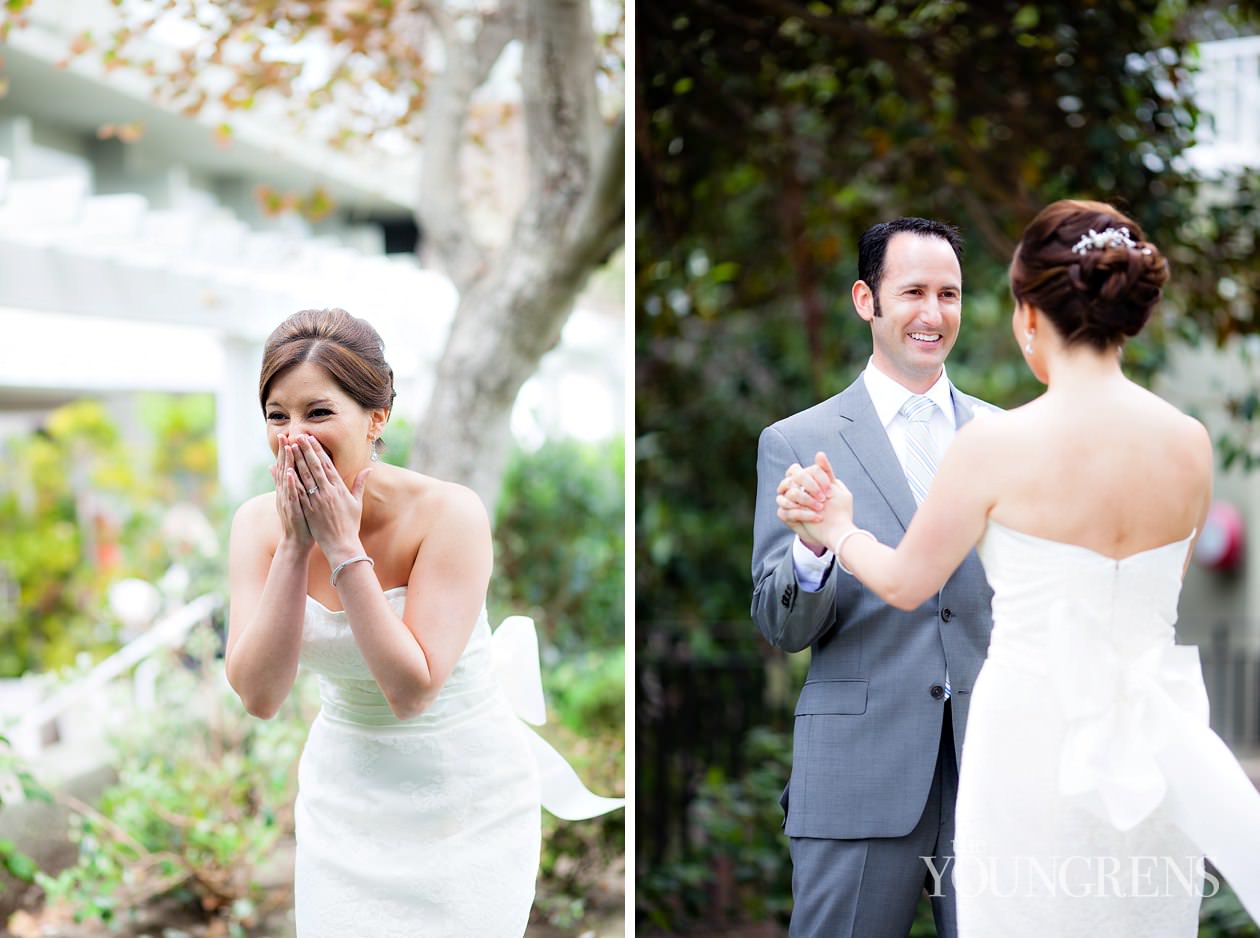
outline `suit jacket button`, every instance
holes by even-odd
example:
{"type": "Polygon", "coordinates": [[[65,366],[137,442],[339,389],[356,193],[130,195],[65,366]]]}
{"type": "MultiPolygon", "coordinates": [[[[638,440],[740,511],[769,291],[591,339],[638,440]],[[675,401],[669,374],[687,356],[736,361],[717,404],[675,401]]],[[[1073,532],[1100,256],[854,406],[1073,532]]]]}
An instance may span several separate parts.
{"type": "Polygon", "coordinates": [[[953,615],[952,611],[948,608],[944,608],[941,612],[941,617],[943,621],[948,622],[952,619],[953,615]]]}
{"type": "Polygon", "coordinates": [[[939,700],[944,697],[944,687],[939,684],[933,684],[930,689],[930,694],[932,698],[939,700]]]}

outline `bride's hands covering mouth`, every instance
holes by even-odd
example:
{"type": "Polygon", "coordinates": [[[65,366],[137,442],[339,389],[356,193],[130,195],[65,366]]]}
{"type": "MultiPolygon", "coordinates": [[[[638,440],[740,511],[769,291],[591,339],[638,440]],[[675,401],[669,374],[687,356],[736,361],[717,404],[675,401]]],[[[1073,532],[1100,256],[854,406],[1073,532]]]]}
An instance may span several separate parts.
{"type": "Polygon", "coordinates": [[[296,469],[299,491],[298,495],[307,525],[331,566],[363,552],[359,534],[364,490],[372,468],[368,467],[358,473],[352,485],[348,487],[338,472],[331,457],[313,437],[302,434],[286,445],[296,469]]]}

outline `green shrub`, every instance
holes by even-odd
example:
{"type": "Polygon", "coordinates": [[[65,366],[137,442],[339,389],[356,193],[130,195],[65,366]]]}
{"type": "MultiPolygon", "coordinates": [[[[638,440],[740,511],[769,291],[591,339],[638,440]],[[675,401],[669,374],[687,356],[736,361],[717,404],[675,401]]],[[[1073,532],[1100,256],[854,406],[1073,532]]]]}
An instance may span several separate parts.
{"type": "Polygon", "coordinates": [[[506,470],[494,524],[495,574],[491,583],[489,605],[493,623],[512,613],[533,616],[544,643],[565,652],[590,647],[612,647],[624,644],[624,442],[619,439],[599,444],[564,441],[548,442],[534,453],[515,452],[506,470]]]}
{"type": "Polygon", "coordinates": [[[79,844],[79,862],[55,877],[36,874],[53,914],[68,907],[76,921],[93,920],[115,925],[161,896],[182,898],[207,916],[234,928],[254,923],[263,897],[256,880],[259,868],[272,854],[280,838],[292,834],[297,762],[311,715],[310,689],[304,684],[287,701],[279,716],[268,722],[249,718],[223,678],[222,662],[213,656],[218,640],[208,628],[191,637],[186,649],[195,651],[193,660],[170,653],[158,689],[163,706],[136,719],[114,742],[119,780],[104,792],[96,809],[75,802],[70,834],[79,844]]]}
{"type": "Polygon", "coordinates": [[[625,648],[621,647],[575,652],[544,667],[543,679],[548,705],[564,725],[575,732],[583,733],[589,730],[621,732],[625,719],[625,648]]]}
{"type": "MultiPolygon", "coordinates": [[[[625,794],[625,658],[624,647],[576,652],[544,668],[543,676],[550,719],[542,733],[568,760],[585,784],[595,793],[616,798],[625,794]]],[[[543,813],[543,839],[536,907],[537,913],[555,928],[576,929],[593,910],[592,897],[621,905],[624,894],[616,890],[624,879],[625,810],[618,810],[597,818],[570,822],[543,813]]]]}
{"type": "MultiPolygon", "coordinates": [[[[492,623],[514,614],[530,615],[538,627],[543,660],[542,673],[550,714],[542,733],[569,760],[585,783],[598,794],[621,796],[625,792],[624,511],[624,443],[619,440],[607,443],[549,442],[534,453],[515,452],[506,471],[495,519],[495,571],[488,601],[492,623]]],[[[625,811],[619,810],[595,819],[568,822],[543,814],[543,844],[535,914],[557,928],[574,929],[587,920],[597,902],[621,904],[625,843],[625,811]]]]}
{"type": "MultiPolygon", "coordinates": [[[[8,786],[13,785],[24,800],[51,803],[52,795],[34,776],[25,762],[13,753],[10,742],[6,737],[0,735],[0,797],[8,786]]],[[[0,864],[8,874],[23,882],[33,882],[38,869],[35,861],[20,850],[12,840],[0,838],[0,864]]],[[[3,797],[0,798],[0,807],[3,807],[3,797]]]]}
{"type": "MultiPolygon", "coordinates": [[[[624,901],[625,810],[620,809],[596,818],[576,821],[563,821],[544,811],[542,823],[542,847],[535,913],[556,928],[581,930],[590,912],[607,911],[611,904],[620,910],[624,901]]],[[[624,736],[620,724],[615,729],[596,723],[575,731],[562,722],[543,726],[543,735],[563,754],[592,791],[606,796],[624,796],[624,736]]]]}
{"type": "Polygon", "coordinates": [[[1201,907],[1199,938],[1259,938],[1260,929],[1244,909],[1233,890],[1222,880],[1220,889],[1213,895],[1205,898],[1201,907]]]}
{"type": "Polygon", "coordinates": [[[636,891],[637,915],[659,929],[678,930],[699,922],[751,923],[773,921],[786,925],[791,907],[791,864],[778,800],[789,773],[792,747],[790,734],[757,727],[749,732],[742,748],[747,769],[741,777],[729,778],[716,768],[705,778],[689,810],[696,841],[666,863],[640,873],[636,891]]]}
{"type": "MultiPolygon", "coordinates": [[[[415,435],[415,429],[409,420],[399,415],[392,414],[381,435],[382,446],[379,452],[379,459],[386,463],[404,468],[408,467],[411,450],[415,435]]],[[[268,478],[268,486],[272,485],[268,478]]]]}
{"type": "Polygon", "coordinates": [[[118,627],[107,610],[106,591],[112,582],[130,576],[156,582],[175,560],[189,567],[194,586],[204,584],[208,567],[219,571],[220,559],[181,543],[162,530],[164,514],[174,503],[191,502],[212,515],[223,513],[216,501],[213,401],[209,395],[143,395],[137,402],[140,417],[155,438],[152,449],[138,453],[124,440],[111,416],[98,400],[79,400],[52,411],[40,431],[4,440],[0,458],[6,469],[0,480],[0,678],[67,667],[83,654],[96,659],[118,647],[118,627]]]}

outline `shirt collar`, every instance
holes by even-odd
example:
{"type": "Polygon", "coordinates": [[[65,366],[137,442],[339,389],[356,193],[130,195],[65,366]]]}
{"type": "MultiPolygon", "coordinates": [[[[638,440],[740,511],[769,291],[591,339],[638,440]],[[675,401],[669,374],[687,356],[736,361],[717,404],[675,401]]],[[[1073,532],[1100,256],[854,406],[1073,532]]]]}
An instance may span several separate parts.
{"type": "MultiPolygon", "coordinates": [[[[887,428],[908,398],[916,394],[877,368],[872,356],[862,374],[866,387],[882,425],[887,428]]],[[[937,381],[923,394],[935,402],[952,427],[956,427],[956,418],[952,398],[951,384],[943,366],[937,381]]]]}

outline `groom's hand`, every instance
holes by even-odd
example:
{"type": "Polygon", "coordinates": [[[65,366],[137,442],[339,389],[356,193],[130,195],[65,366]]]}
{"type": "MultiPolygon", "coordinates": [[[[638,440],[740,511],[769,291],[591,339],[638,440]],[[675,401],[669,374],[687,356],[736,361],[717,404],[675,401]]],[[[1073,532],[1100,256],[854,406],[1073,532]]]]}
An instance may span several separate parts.
{"type": "Polygon", "coordinates": [[[811,467],[827,479],[827,497],[823,505],[812,517],[801,522],[804,532],[801,541],[833,546],[843,534],[854,526],[852,493],[836,476],[825,453],[819,452],[816,456],[815,466],[811,467]]]}
{"type": "Polygon", "coordinates": [[[809,522],[822,522],[821,512],[829,495],[831,482],[834,477],[825,455],[819,452],[814,465],[803,467],[795,463],[788,467],[778,487],[776,501],[778,506],[777,515],[781,521],[800,537],[803,544],[817,556],[821,556],[826,550],[825,546],[814,539],[806,526],[809,522]]]}

